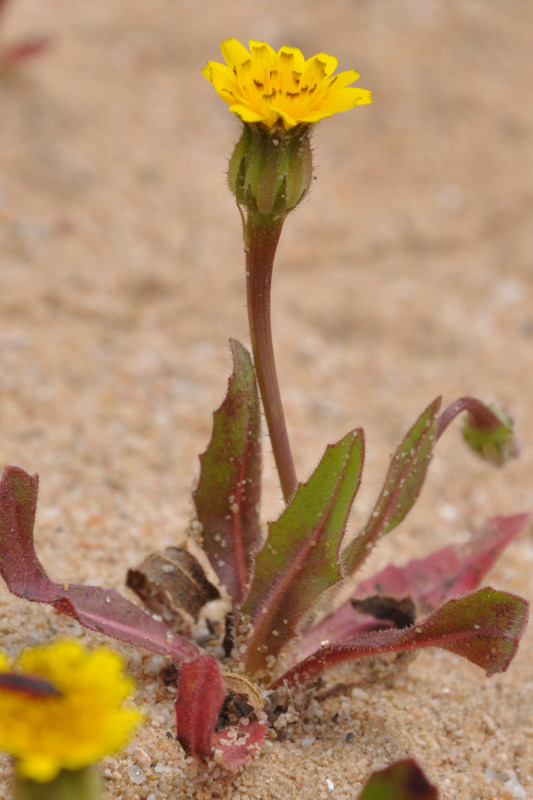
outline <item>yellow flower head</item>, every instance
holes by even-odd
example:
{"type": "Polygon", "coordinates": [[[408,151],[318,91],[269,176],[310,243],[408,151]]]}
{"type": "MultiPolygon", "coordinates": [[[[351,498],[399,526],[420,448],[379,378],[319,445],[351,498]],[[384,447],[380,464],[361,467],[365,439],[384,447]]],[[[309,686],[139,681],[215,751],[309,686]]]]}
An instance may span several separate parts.
{"type": "Polygon", "coordinates": [[[124,702],[134,691],[133,681],[124,675],[122,659],[115,653],[104,648],[87,651],[76,641],[60,641],[48,646],[31,648],[22,652],[16,662],[10,665],[4,654],[0,654],[0,670],[5,673],[0,683],[0,748],[15,757],[18,775],[40,782],[48,782],[54,779],[62,769],[75,771],[96,762],[106,755],[115,753],[125,745],[142,718],[141,713],[136,709],[124,707],[124,702]],[[32,691],[32,680],[37,690],[32,691]]]}
{"type": "Polygon", "coordinates": [[[209,62],[201,72],[230,107],[230,111],[238,114],[245,123],[261,123],[269,129],[275,128],[281,120],[286,131],[300,124],[311,124],[336,113],[348,110],[360,104],[371,103],[371,92],[350,86],[360,75],[353,69],[334,75],[338,59],[323,53],[306,60],[299,49],[284,46],[277,52],[267,43],[251,40],[249,44],[250,52],[233,37],[221,43],[221,51],[227,64],[209,62]]]}

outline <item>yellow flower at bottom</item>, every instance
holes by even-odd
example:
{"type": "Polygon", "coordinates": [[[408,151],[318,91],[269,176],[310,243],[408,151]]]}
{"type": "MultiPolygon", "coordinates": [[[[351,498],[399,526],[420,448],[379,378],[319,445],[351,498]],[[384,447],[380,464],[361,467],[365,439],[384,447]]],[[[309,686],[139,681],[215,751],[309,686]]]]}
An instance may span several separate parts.
{"type": "Polygon", "coordinates": [[[0,748],[15,757],[18,775],[40,782],[52,781],[62,769],[75,771],[96,762],[106,755],[115,753],[125,745],[143,717],[138,710],[124,706],[124,701],[129,698],[134,690],[134,682],[123,673],[123,662],[119,655],[102,647],[89,652],[76,641],[60,641],[51,645],[24,650],[14,664],[10,665],[4,654],[0,654],[0,671],[8,672],[12,685],[7,681],[0,681],[0,748]],[[44,682],[57,691],[31,691],[31,680],[44,682]]]}
{"type": "Polygon", "coordinates": [[[230,107],[230,111],[238,114],[245,123],[261,123],[271,130],[281,121],[286,131],[300,124],[312,124],[335,113],[350,109],[357,105],[371,103],[371,92],[350,86],[360,75],[353,69],[334,75],[338,59],[321,52],[306,61],[300,49],[283,46],[277,53],[268,43],[251,40],[249,44],[250,52],[233,37],[221,43],[221,51],[227,64],[209,61],[202,73],[230,107]]]}

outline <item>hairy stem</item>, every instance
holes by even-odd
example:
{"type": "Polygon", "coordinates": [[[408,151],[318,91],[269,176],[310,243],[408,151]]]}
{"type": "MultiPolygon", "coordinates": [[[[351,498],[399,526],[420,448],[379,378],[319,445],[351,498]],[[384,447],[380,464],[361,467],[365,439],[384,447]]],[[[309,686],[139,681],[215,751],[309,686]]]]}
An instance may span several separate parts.
{"type": "Polygon", "coordinates": [[[258,225],[250,216],[245,224],[246,277],[248,314],[252,349],[256,373],[276,465],[285,502],[288,503],[296,491],[297,483],[280,394],[275,363],[272,339],[270,306],[271,284],[274,259],[283,224],[283,219],[272,222],[261,221],[258,225]]]}
{"type": "Polygon", "coordinates": [[[438,422],[436,433],[436,439],[440,438],[446,429],[455,419],[460,413],[467,412],[469,414],[473,425],[480,429],[490,430],[500,428],[502,424],[502,420],[498,417],[496,413],[485,404],[474,397],[462,397],[448,407],[442,414],[438,422]]]}

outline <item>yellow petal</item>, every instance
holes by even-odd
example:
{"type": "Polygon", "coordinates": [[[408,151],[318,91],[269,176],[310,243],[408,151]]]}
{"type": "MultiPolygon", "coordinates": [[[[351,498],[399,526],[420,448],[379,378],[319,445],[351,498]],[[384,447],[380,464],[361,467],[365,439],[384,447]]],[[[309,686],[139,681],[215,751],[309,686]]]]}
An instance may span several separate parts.
{"type": "Polygon", "coordinates": [[[221,48],[222,54],[227,64],[231,67],[240,65],[250,58],[250,55],[244,46],[234,38],[227,39],[221,43],[221,48]]]}
{"type": "Polygon", "coordinates": [[[250,52],[234,38],[222,42],[221,47],[227,65],[209,62],[202,72],[230,107],[230,111],[239,115],[245,123],[261,123],[272,130],[280,121],[287,130],[299,124],[310,124],[322,118],[358,105],[371,102],[371,93],[365,90],[349,87],[359,76],[355,70],[349,70],[333,75],[338,63],[336,58],[325,53],[319,53],[306,61],[300,49],[284,46],[276,53],[268,43],[253,40],[249,41],[250,52]]]}
{"type": "Polygon", "coordinates": [[[269,70],[274,68],[276,60],[276,54],[272,47],[266,43],[253,40],[249,40],[250,51],[252,58],[252,63],[260,69],[269,70]]]}
{"type": "Polygon", "coordinates": [[[330,80],[332,83],[330,85],[334,82],[335,87],[339,88],[343,88],[348,86],[359,78],[360,74],[356,70],[352,69],[337,74],[331,77],[330,80]]]}
{"type": "Polygon", "coordinates": [[[299,49],[285,46],[279,49],[278,57],[281,61],[281,57],[289,54],[292,55],[292,65],[291,69],[297,72],[302,73],[305,67],[305,60],[302,53],[299,49]]]}
{"type": "Polygon", "coordinates": [[[50,681],[60,692],[59,696],[35,696],[6,689],[0,690],[0,748],[16,757],[18,773],[39,781],[50,781],[63,769],[76,770],[97,762],[106,754],[112,754],[124,746],[141,719],[140,711],[124,706],[124,702],[133,693],[133,682],[124,674],[122,659],[115,653],[104,648],[87,651],[78,641],[58,641],[46,647],[35,647],[23,651],[12,667],[13,671],[50,681]]]}
{"type": "Polygon", "coordinates": [[[230,105],[230,111],[235,113],[239,115],[243,122],[253,123],[263,121],[264,117],[263,115],[253,110],[244,104],[240,103],[230,105]]]}
{"type": "Polygon", "coordinates": [[[301,120],[297,119],[289,114],[283,109],[275,107],[272,109],[276,116],[276,118],[282,119],[284,126],[285,130],[289,130],[297,125],[301,120]]]}
{"type": "Polygon", "coordinates": [[[27,778],[39,783],[47,783],[55,779],[61,770],[61,766],[53,759],[45,757],[33,757],[19,760],[17,763],[17,773],[22,777],[27,778]]]}
{"type": "Polygon", "coordinates": [[[227,102],[232,102],[231,98],[238,90],[238,88],[234,73],[228,66],[214,62],[209,62],[207,66],[202,70],[202,74],[211,82],[216,90],[223,98],[227,102]]]}
{"type": "Polygon", "coordinates": [[[310,74],[324,76],[328,76],[332,74],[336,68],[338,62],[336,58],[324,53],[320,53],[306,61],[303,75],[304,79],[309,69],[310,74]]]}

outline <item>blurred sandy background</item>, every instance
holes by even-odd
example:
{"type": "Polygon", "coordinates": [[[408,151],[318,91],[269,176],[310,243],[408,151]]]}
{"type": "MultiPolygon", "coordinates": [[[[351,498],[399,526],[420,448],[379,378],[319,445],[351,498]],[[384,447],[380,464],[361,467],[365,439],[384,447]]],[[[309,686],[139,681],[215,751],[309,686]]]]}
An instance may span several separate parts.
{"type": "MultiPolygon", "coordinates": [[[[337,55],[340,69],[357,68],[361,87],[374,91],[374,103],[320,123],[314,138],[317,180],[308,202],[287,221],[274,281],[274,319],[280,378],[299,476],[306,479],[326,444],[358,425],[367,433],[367,469],[353,524],[365,518],[378,490],[392,450],[419,413],[438,393],[448,402],[468,393],[506,405],[516,415],[523,453],[501,473],[475,460],[452,429],[439,447],[423,497],[405,525],[374,554],[368,572],[465,538],[490,515],[532,509],[533,265],[533,7],[530,0],[308,0],[249,2],[162,0],[11,0],[2,21],[0,44],[44,32],[56,38],[53,50],[0,81],[0,465],[15,463],[42,476],[37,535],[40,557],[56,580],[96,582],[122,589],[126,570],[153,549],[175,542],[187,523],[190,487],[230,370],[227,337],[247,340],[240,220],[223,173],[240,125],[199,72],[208,60],[220,60],[219,41],[230,36],[298,46],[307,56],[323,51],[337,55]]],[[[233,779],[196,767],[164,733],[173,729],[171,698],[157,680],[157,660],[123,646],[152,719],[128,752],[107,765],[109,799],[155,800],[159,797],[353,799],[369,770],[409,754],[418,758],[447,800],[501,800],[533,797],[532,657],[530,632],[508,673],[486,681],[480,671],[441,651],[422,654],[394,690],[384,687],[318,705],[285,744],[271,743],[265,756],[233,779]]],[[[69,634],[97,641],[48,609],[15,600],[1,587],[2,647],[15,653],[22,644],[69,634]]],[[[490,584],[531,597],[533,546],[530,528],[511,548],[490,577],[490,584]]],[[[280,512],[280,495],[266,446],[264,519],[280,512]]],[[[2,759],[0,795],[7,797],[8,760],[2,759]]]]}

